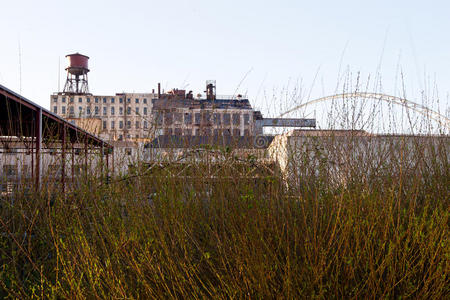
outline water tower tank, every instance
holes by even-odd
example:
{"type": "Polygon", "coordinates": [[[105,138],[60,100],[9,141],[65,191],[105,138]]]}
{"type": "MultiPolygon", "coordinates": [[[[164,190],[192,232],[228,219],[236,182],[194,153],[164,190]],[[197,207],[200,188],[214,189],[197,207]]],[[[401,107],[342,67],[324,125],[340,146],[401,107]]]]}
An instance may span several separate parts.
{"type": "Polygon", "coordinates": [[[89,73],[88,64],[89,57],[78,53],[73,54],[65,55],[68,60],[68,64],[66,70],[71,74],[72,74],[76,76],[80,76],[89,73]]]}

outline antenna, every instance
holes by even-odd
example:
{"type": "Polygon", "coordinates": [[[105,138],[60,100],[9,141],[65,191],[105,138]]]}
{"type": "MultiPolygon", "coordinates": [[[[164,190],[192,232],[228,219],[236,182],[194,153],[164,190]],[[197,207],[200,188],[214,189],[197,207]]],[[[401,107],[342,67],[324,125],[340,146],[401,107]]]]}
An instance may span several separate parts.
{"type": "Polygon", "coordinates": [[[60,92],[60,58],[58,55],[58,87],[57,91],[60,92]]]}
{"type": "Polygon", "coordinates": [[[20,38],[19,36],[18,45],[19,62],[19,92],[21,95],[22,91],[22,75],[21,68],[22,70],[21,57],[21,47],[20,38]]]}

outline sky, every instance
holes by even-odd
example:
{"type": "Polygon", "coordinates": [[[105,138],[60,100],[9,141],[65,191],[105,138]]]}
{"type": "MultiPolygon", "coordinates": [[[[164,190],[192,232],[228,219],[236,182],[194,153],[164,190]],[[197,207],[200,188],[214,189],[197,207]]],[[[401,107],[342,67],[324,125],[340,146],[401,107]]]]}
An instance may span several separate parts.
{"type": "Polygon", "coordinates": [[[293,101],[288,96],[300,92],[303,101],[337,93],[344,81],[344,74],[350,74],[354,83],[358,73],[363,81],[382,82],[377,91],[399,96],[404,90],[409,100],[416,100],[424,91],[429,94],[432,86],[438,92],[441,106],[448,109],[448,94],[450,90],[450,18],[450,3],[446,1],[381,0],[373,1],[304,1],[300,0],[256,1],[236,0],[218,1],[195,0],[135,1],[97,1],[93,0],[65,1],[10,1],[2,0],[0,24],[0,83],[48,109],[50,95],[63,87],[65,78],[65,54],[79,52],[90,57],[89,88],[93,94],[114,94],[120,92],[150,92],[160,82],[163,89],[182,88],[198,93],[204,91],[206,79],[217,80],[217,94],[247,94],[252,104],[268,115],[290,107],[293,101]]]}

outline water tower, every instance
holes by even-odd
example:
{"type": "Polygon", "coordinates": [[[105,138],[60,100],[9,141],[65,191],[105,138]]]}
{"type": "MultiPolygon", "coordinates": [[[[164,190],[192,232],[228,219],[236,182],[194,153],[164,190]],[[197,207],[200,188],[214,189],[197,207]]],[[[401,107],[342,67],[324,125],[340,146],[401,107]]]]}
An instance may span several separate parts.
{"type": "Polygon", "coordinates": [[[63,92],[70,94],[85,94],[89,93],[87,72],[89,72],[88,63],[89,57],[78,53],[66,55],[67,61],[68,59],[68,64],[65,70],[67,71],[67,77],[63,92]]]}

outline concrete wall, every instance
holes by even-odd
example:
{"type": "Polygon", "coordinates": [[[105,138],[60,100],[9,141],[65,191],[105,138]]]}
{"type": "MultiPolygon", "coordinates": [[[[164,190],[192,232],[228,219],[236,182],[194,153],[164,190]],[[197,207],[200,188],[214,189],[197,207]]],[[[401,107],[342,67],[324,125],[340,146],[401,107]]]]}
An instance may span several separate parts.
{"type": "Polygon", "coordinates": [[[340,133],[335,134],[331,133],[315,135],[296,135],[295,131],[282,135],[276,136],[268,149],[269,156],[278,164],[287,181],[298,182],[302,177],[307,176],[313,177],[326,173],[331,183],[341,184],[347,182],[352,177],[357,176],[361,179],[388,173],[393,174],[400,172],[415,172],[425,168],[427,164],[431,164],[432,160],[439,156],[443,168],[447,162],[447,168],[450,161],[450,156],[446,156],[450,149],[450,136],[414,136],[392,135],[370,135],[366,133],[358,132],[344,134],[340,133]]]}

